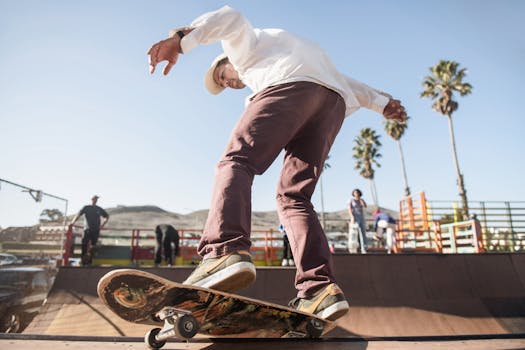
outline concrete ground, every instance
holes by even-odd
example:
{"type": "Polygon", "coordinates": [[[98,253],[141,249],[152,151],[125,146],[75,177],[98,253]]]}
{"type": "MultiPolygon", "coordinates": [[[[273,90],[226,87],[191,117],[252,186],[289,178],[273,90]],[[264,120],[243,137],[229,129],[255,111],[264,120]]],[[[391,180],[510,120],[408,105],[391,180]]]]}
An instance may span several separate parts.
{"type": "MultiPolygon", "coordinates": [[[[525,338],[469,339],[465,338],[459,339],[450,338],[434,339],[413,337],[402,339],[388,339],[338,338],[318,340],[287,340],[273,339],[269,340],[249,339],[219,339],[215,340],[209,339],[198,339],[187,342],[173,341],[168,342],[162,349],[169,350],[263,350],[301,350],[305,349],[316,350],[415,350],[441,350],[445,349],[464,350],[502,350],[525,349],[525,338]]],[[[94,350],[123,350],[148,349],[141,338],[123,337],[116,338],[112,337],[54,337],[45,339],[36,337],[15,337],[3,334],[0,338],[0,349],[57,350],[85,349],[94,350]]]]}

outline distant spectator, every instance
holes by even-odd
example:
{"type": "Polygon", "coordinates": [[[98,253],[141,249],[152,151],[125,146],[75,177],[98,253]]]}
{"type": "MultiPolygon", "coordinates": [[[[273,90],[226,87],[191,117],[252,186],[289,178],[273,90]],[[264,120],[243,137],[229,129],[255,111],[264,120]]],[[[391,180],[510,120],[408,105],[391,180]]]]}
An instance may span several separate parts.
{"type": "Polygon", "coordinates": [[[91,200],[93,204],[84,206],[78,213],[71,222],[70,225],[74,225],[83,214],[85,219],[84,230],[82,241],[81,255],[82,259],[82,266],[91,265],[93,256],[100,232],[108,222],[109,216],[105,210],[97,205],[99,197],[98,195],[94,195],[91,200]],[[104,220],[101,225],[101,216],[104,220]]]}
{"type": "Polygon", "coordinates": [[[357,188],[352,191],[352,198],[349,200],[348,209],[350,215],[351,223],[351,227],[355,227],[356,224],[360,230],[360,234],[358,234],[358,238],[361,249],[362,252],[366,252],[367,248],[366,237],[366,232],[365,209],[367,206],[366,202],[362,198],[362,192],[357,188]]]}
{"type": "Polygon", "coordinates": [[[396,241],[395,236],[396,220],[389,214],[376,209],[373,214],[374,216],[374,231],[376,232],[375,239],[382,242],[386,237],[386,242],[385,247],[390,254],[396,241]]]}
{"type": "Polygon", "coordinates": [[[171,225],[166,224],[156,225],[155,231],[156,237],[156,243],[155,266],[159,266],[162,261],[162,251],[164,251],[164,258],[167,266],[172,266],[174,261],[173,256],[178,256],[179,250],[179,241],[180,239],[178,231],[171,225]]]}
{"type": "Polygon", "coordinates": [[[283,225],[281,223],[279,226],[279,230],[283,236],[283,256],[281,264],[283,266],[295,266],[290,246],[289,239],[283,225]]]}

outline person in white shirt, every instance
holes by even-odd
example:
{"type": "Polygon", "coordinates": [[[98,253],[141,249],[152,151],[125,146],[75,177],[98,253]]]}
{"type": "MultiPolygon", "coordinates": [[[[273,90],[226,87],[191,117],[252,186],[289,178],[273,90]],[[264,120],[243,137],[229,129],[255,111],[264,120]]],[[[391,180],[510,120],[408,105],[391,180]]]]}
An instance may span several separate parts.
{"type": "Polygon", "coordinates": [[[247,98],[245,111],[233,131],[222,157],[217,166],[212,200],[208,217],[198,250],[203,259],[201,263],[184,283],[232,292],[245,287],[255,279],[255,269],[249,254],[251,221],[251,189],[254,176],[263,174],[284,148],[285,154],[277,191],[277,205],[280,222],[285,225],[297,268],[295,286],[298,291],[296,298],[290,302],[291,306],[333,321],[348,312],[349,305],[341,289],[336,285],[328,242],[312,205],[311,199],[325,160],[345,117],[361,107],[372,109],[387,118],[402,121],[406,119],[405,109],[398,100],[340,73],[320,47],[281,29],[254,29],[244,15],[227,6],[218,10],[201,15],[188,26],[172,30],[169,37],[153,45],[148,52],[152,75],[160,62],[167,61],[163,71],[166,76],[182,54],[186,55],[197,46],[221,41],[224,52],[215,59],[205,75],[205,87],[213,94],[218,94],[226,88],[241,89],[248,86],[254,93],[247,98]]]}

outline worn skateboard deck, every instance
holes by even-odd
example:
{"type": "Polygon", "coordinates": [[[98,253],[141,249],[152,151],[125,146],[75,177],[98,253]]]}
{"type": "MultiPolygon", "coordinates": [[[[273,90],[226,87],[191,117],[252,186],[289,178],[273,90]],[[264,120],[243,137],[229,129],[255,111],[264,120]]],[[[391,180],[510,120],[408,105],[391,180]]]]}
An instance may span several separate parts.
{"type": "Polygon", "coordinates": [[[220,291],[177,283],[143,271],[128,269],[112,270],[100,279],[97,289],[100,298],[106,306],[123,319],[132,322],[165,327],[154,329],[145,336],[146,343],[152,348],[161,348],[169,337],[190,338],[197,333],[209,336],[250,337],[261,338],[302,337],[319,337],[335,327],[335,323],[324,319],[283,306],[220,291]]]}

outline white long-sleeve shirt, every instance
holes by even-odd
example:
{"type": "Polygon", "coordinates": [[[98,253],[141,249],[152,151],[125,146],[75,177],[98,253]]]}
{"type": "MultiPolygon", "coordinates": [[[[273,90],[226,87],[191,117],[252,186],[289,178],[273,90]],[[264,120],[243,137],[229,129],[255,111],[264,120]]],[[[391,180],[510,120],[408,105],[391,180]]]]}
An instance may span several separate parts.
{"type": "Polygon", "coordinates": [[[244,16],[230,7],[225,6],[218,10],[203,14],[192,22],[190,27],[195,29],[181,40],[182,51],[186,54],[199,45],[221,41],[224,52],[228,57],[230,62],[237,71],[242,82],[254,92],[250,97],[268,87],[291,82],[304,81],[317,83],[337,92],[342,96],[346,104],[346,116],[362,107],[373,110],[381,114],[389,100],[388,95],[344,75],[339,72],[325,53],[319,46],[283,30],[277,29],[254,29],[244,16]]]}

